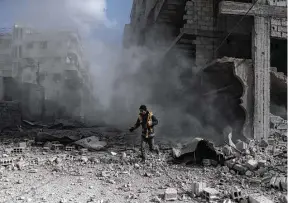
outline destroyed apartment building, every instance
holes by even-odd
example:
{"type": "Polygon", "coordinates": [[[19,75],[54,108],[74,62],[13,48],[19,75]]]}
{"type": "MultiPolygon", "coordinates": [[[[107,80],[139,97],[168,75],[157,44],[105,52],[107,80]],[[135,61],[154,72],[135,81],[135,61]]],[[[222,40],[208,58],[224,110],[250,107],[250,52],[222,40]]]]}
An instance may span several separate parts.
{"type": "Polygon", "coordinates": [[[216,120],[228,120],[229,125],[233,128],[233,134],[244,135],[249,138],[254,138],[258,140],[267,139],[269,135],[270,116],[275,115],[286,119],[287,105],[287,8],[287,1],[260,0],[256,1],[248,0],[228,1],[208,0],[134,0],[131,13],[131,22],[125,26],[123,44],[127,48],[134,46],[145,46],[158,51],[162,50],[162,65],[165,66],[165,59],[170,59],[179,55],[191,60],[191,69],[197,69],[196,78],[197,84],[191,87],[193,92],[201,88],[202,93],[198,100],[202,104],[212,99],[214,109],[219,109],[222,113],[216,120]],[[234,115],[233,119],[227,115],[228,111],[234,115]]]}
{"type": "Polygon", "coordinates": [[[65,117],[70,117],[79,118],[84,116],[84,107],[90,102],[92,89],[91,80],[89,73],[89,65],[85,60],[83,56],[83,50],[81,46],[81,40],[77,32],[65,31],[39,31],[23,26],[16,25],[12,28],[4,28],[0,29],[0,99],[0,129],[9,124],[19,124],[19,119],[12,116],[21,114],[23,119],[31,120],[48,119],[48,120],[65,117]],[[17,109],[22,112],[17,113],[17,109]],[[10,122],[14,120],[18,122],[10,122]]]}

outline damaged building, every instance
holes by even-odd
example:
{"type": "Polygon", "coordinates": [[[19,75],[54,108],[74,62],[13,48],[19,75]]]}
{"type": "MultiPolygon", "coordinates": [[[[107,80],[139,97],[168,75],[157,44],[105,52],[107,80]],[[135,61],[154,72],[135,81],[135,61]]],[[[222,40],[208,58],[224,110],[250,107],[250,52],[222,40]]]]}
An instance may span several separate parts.
{"type": "Polygon", "coordinates": [[[77,32],[65,31],[50,31],[42,32],[23,26],[16,25],[10,29],[2,29],[0,36],[0,100],[5,101],[19,101],[23,118],[28,120],[45,119],[53,120],[58,118],[69,117],[79,118],[84,116],[84,108],[91,99],[92,86],[91,79],[89,75],[89,65],[83,56],[83,49],[81,45],[81,40],[77,32]]]}
{"type": "Polygon", "coordinates": [[[209,118],[210,125],[217,123],[220,132],[228,125],[232,127],[235,134],[259,140],[263,138],[267,139],[269,135],[269,126],[271,113],[286,119],[287,105],[287,8],[287,1],[283,0],[276,1],[270,0],[266,1],[262,0],[255,1],[247,0],[229,1],[211,0],[134,0],[131,13],[131,22],[125,26],[123,44],[127,48],[134,46],[145,46],[157,51],[162,50],[162,65],[165,66],[165,58],[174,58],[180,55],[190,59],[192,68],[197,70],[193,77],[196,82],[191,87],[194,91],[201,90],[199,96],[199,106],[211,103],[217,114],[214,118],[209,118]],[[219,119],[224,122],[219,125],[219,119]]]}

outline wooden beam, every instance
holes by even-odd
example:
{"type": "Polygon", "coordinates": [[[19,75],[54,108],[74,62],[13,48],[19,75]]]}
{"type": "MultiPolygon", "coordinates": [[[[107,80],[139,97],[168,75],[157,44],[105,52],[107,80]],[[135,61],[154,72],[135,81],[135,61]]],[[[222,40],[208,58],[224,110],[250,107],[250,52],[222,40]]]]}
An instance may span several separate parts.
{"type": "MultiPolygon", "coordinates": [[[[274,6],[259,4],[256,3],[253,7],[248,13],[247,15],[252,16],[266,17],[281,18],[287,18],[287,12],[286,7],[274,6]]],[[[219,4],[219,12],[220,14],[237,15],[245,15],[250,8],[251,8],[253,4],[251,3],[246,3],[227,1],[221,1],[219,4]]]]}

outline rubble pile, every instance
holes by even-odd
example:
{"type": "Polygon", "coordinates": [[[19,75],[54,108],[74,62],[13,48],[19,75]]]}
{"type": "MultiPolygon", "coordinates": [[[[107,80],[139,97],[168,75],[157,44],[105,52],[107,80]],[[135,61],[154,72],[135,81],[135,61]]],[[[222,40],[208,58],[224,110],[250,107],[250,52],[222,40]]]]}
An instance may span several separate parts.
{"type": "Polygon", "coordinates": [[[277,130],[271,133],[268,142],[263,140],[258,143],[253,140],[238,141],[234,144],[230,142],[221,148],[211,147],[210,143],[198,138],[183,148],[166,150],[162,149],[159,155],[151,153],[145,163],[140,162],[139,149],[127,140],[137,135],[130,136],[116,129],[100,127],[91,128],[59,129],[39,129],[33,138],[14,138],[9,134],[10,138],[3,136],[0,149],[1,156],[0,161],[0,202],[163,202],[167,201],[188,202],[287,202],[287,149],[283,126],[284,120],[272,118],[270,126],[277,130]],[[201,156],[201,162],[197,161],[187,166],[187,162],[191,161],[192,152],[203,152],[203,146],[208,147],[210,151],[207,156],[201,156]],[[183,161],[176,164],[171,164],[170,160],[178,158],[185,154],[183,161]],[[225,157],[223,163],[217,162],[219,153],[225,157]],[[119,140],[120,145],[115,146],[119,140]]]}

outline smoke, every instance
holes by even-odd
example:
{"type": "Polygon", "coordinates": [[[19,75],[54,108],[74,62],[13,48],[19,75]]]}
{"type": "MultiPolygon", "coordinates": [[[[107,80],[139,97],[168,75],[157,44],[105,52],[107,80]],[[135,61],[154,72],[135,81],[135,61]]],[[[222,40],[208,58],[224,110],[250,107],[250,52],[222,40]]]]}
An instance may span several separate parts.
{"type": "Polygon", "coordinates": [[[201,121],[192,115],[199,114],[197,107],[192,105],[197,101],[197,90],[191,90],[192,85],[191,82],[193,73],[197,68],[191,66],[191,61],[184,57],[171,58],[159,67],[159,58],[163,52],[155,50],[153,52],[145,47],[131,47],[130,49],[124,50],[120,47],[104,41],[99,38],[95,37],[95,33],[100,32],[104,29],[108,32],[118,32],[123,28],[113,19],[108,18],[106,12],[106,0],[48,0],[44,1],[34,0],[28,0],[17,3],[14,8],[21,12],[14,11],[13,18],[15,22],[42,30],[75,29],[81,34],[86,57],[90,65],[90,72],[93,83],[93,92],[96,102],[90,106],[86,106],[86,112],[90,112],[89,118],[96,122],[103,122],[128,129],[136,121],[138,113],[138,109],[141,104],[146,104],[159,119],[158,133],[167,138],[177,138],[195,136],[202,136],[216,134],[215,129],[208,127],[203,127],[201,121]]]}

